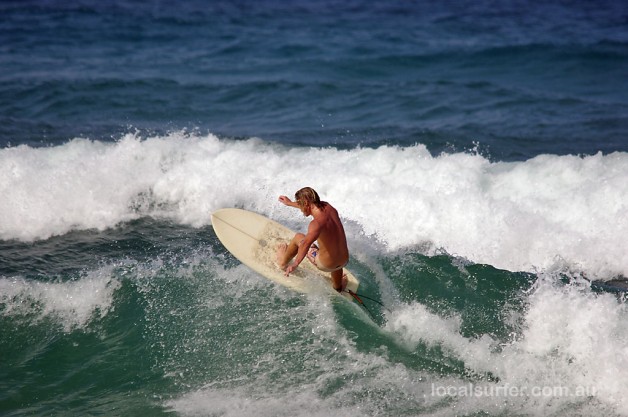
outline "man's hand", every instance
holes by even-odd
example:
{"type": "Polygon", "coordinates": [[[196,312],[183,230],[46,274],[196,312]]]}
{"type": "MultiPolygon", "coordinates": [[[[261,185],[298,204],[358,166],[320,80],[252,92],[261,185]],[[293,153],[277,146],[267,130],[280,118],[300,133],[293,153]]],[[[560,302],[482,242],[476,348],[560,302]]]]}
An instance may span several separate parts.
{"type": "Polygon", "coordinates": [[[285,270],[285,276],[288,277],[290,273],[292,273],[297,267],[292,263],[288,265],[285,270]]]}
{"type": "Polygon", "coordinates": [[[279,201],[284,204],[284,205],[289,206],[293,205],[293,203],[290,198],[284,195],[283,195],[279,197],[279,201]]]}

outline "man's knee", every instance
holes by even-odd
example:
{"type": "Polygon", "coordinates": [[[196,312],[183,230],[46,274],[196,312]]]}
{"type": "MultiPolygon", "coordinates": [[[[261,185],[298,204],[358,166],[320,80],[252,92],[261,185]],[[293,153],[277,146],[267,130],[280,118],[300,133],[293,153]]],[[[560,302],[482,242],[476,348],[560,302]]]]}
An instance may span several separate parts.
{"type": "Polygon", "coordinates": [[[304,234],[300,233],[296,233],[292,240],[292,242],[298,246],[300,246],[301,242],[304,240],[305,236],[304,234]]]}

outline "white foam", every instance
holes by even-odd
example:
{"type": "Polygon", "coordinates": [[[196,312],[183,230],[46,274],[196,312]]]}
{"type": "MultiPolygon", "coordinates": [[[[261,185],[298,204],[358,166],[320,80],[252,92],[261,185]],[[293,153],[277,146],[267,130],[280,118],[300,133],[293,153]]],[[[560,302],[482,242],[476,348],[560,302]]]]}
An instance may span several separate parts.
{"type": "MultiPolygon", "coordinates": [[[[628,374],[624,371],[628,366],[628,309],[625,303],[618,303],[616,297],[610,294],[597,295],[585,290],[581,291],[573,286],[557,287],[551,283],[551,279],[541,279],[536,290],[529,300],[530,305],[526,317],[526,327],[520,344],[512,347],[516,353],[523,352],[533,358],[547,358],[549,367],[541,368],[537,365],[526,371],[529,379],[540,376],[564,384],[595,387],[596,397],[604,402],[615,405],[621,414],[628,415],[628,374]]],[[[513,369],[515,361],[510,361],[509,368],[513,369]]]]}
{"type": "Polygon", "coordinates": [[[120,282],[110,277],[110,268],[105,268],[90,272],[80,279],[74,281],[56,282],[42,282],[17,277],[11,278],[0,278],[0,304],[3,308],[3,315],[17,317],[23,315],[28,317],[35,322],[44,318],[50,318],[59,323],[66,332],[79,328],[83,328],[95,317],[104,317],[112,306],[114,291],[120,287],[120,282]]]}
{"type": "MultiPolygon", "coordinates": [[[[330,148],[288,148],[254,139],[242,141],[220,140],[211,135],[195,136],[179,132],[163,137],[141,138],[129,134],[113,144],[77,139],[58,147],[34,149],[24,145],[0,150],[0,212],[0,239],[38,240],[77,229],[104,229],[141,216],[164,218],[192,226],[208,225],[211,211],[232,205],[252,209],[297,226],[304,225],[298,213],[277,203],[277,195],[290,194],[308,184],[339,209],[346,221],[358,224],[365,235],[374,236],[391,251],[426,243],[469,260],[511,270],[546,270],[561,262],[596,276],[628,275],[628,156],[624,153],[581,157],[543,155],[525,162],[493,163],[479,155],[462,153],[431,156],[424,146],[341,149],[330,148]]],[[[349,239],[365,239],[356,231],[349,239]]]]}
{"type": "Polygon", "coordinates": [[[446,350],[452,357],[464,359],[466,366],[477,372],[490,372],[494,370],[490,356],[491,349],[495,341],[487,336],[477,340],[468,340],[460,334],[460,319],[455,316],[444,318],[429,312],[425,306],[417,303],[401,306],[392,312],[386,325],[388,330],[397,334],[402,342],[407,344],[410,349],[414,349],[419,340],[431,346],[438,346],[446,350]]]}
{"type": "MultiPolygon", "coordinates": [[[[412,351],[421,343],[431,347],[439,346],[446,356],[463,362],[466,368],[475,374],[487,373],[499,379],[493,381],[474,381],[477,387],[481,387],[483,396],[462,395],[457,397],[458,408],[469,414],[482,409],[475,406],[493,401],[505,403],[518,404],[530,415],[560,414],[561,410],[573,410],[574,406],[587,415],[592,409],[597,415],[604,408],[610,414],[628,415],[628,376],[625,371],[628,364],[628,308],[613,295],[592,293],[585,287],[557,285],[553,277],[541,277],[528,299],[528,306],[523,316],[519,334],[513,336],[509,344],[504,344],[486,334],[477,339],[467,339],[460,334],[460,319],[455,316],[444,318],[430,312],[421,304],[399,305],[390,315],[386,328],[412,351]]],[[[451,379],[435,385],[465,389],[469,381],[451,379]]]]}

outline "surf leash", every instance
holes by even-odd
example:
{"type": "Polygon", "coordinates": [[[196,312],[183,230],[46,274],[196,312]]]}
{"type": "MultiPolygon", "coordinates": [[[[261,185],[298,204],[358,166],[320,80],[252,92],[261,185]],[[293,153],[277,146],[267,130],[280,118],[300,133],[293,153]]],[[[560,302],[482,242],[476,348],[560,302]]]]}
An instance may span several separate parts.
{"type": "Polygon", "coordinates": [[[356,293],[349,289],[346,289],[342,291],[347,293],[361,305],[367,312],[373,321],[375,321],[375,318],[373,314],[363,301],[362,298],[372,301],[380,305],[385,308],[385,306],[380,301],[364,295],[356,293]]]}

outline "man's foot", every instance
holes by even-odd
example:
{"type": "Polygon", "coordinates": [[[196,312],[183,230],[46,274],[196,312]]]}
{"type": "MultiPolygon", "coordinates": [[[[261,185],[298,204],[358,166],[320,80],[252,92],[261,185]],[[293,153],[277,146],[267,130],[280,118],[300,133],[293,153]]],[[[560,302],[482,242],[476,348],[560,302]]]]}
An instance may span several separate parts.
{"type": "Polygon", "coordinates": [[[286,243],[281,243],[277,245],[276,260],[276,265],[282,270],[283,270],[287,267],[287,263],[285,261],[286,253],[288,246],[286,243]]]}

